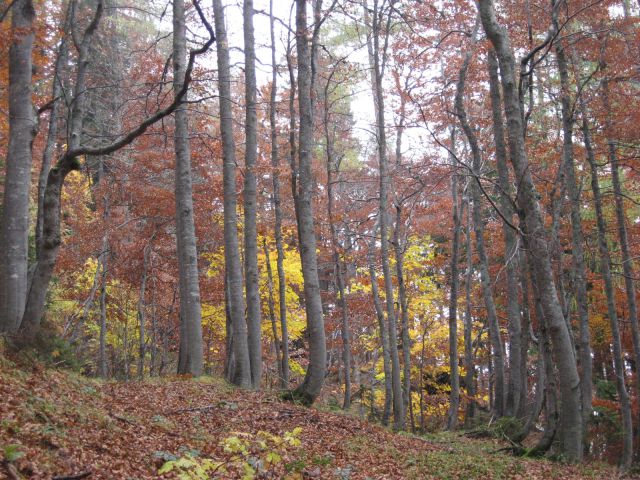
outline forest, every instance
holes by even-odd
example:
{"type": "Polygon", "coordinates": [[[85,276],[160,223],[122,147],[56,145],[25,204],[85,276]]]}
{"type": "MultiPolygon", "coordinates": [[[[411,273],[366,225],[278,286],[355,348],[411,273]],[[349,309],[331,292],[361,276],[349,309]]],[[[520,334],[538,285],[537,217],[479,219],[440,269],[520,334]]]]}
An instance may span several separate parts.
{"type": "Polygon", "coordinates": [[[640,474],[640,335],[637,261],[640,251],[640,1],[617,0],[0,0],[0,436],[0,478],[85,478],[610,478],[640,474]]]}

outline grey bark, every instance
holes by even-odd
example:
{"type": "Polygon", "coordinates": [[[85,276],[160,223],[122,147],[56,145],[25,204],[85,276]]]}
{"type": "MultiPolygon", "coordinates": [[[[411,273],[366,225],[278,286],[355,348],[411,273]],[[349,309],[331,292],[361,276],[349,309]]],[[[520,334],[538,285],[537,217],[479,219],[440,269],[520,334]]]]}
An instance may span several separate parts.
{"type": "Polygon", "coordinates": [[[345,295],[345,284],[343,272],[343,264],[340,254],[340,247],[334,217],[334,184],[339,180],[333,176],[339,177],[341,160],[334,155],[334,133],[331,128],[333,124],[329,103],[329,89],[335,69],[330,74],[324,89],[324,115],[323,124],[326,143],[327,169],[327,203],[328,219],[330,230],[336,284],[338,292],[338,301],[341,311],[341,319],[342,357],[345,389],[343,401],[343,409],[348,410],[351,405],[351,349],[348,307],[345,295]]]}
{"type": "Polygon", "coordinates": [[[312,202],[313,192],[313,177],[311,168],[313,143],[313,124],[311,98],[311,65],[310,50],[308,42],[309,34],[307,23],[307,0],[296,0],[296,42],[298,61],[298,80],[299,134],[298,164],[299,170],[298,201],[298,234],[302,267],[307,325],[306,331],[309,343],[309,364],[303,381],[293,394],[307,404],[311,404],[320,393],[326,372],[326,345],[322,304],[318,274],[316,247],[316,240],[312,202]]]}
{"type": "Polygon", "coordinates": [[[243,7],[244,33],[245,75],[245,164],[243,197],[244,205],[244,255],[248,341],[252,388],[256,390],[260,389],[262,366],[261,319],[257,250],[257,204],[256,181],[257,137],[256,90],[255,54],[255,46],[253,20],[253,0],[244,0],[243,7]]]}
{"type": "MultiPolygon", "coordinates": [[[[107,323],[107,293],[108,271],[108,260],[109,242],[108,235],[105,233],[102,240],[102,251],[100,260],[102,265],[101,276],[101,287],[99,301],[100,306],[99,327],[99,341],[98,364],[98,375],[102,378],[107,378],[108,374],[106,347],[107,323]]],[[[105,212],[109,211],[105,199],[105,212]]]]}
{"type": "Polygon", "coordinates": [[[466,232],[466,246],[465,250],[466,256],[465,289],[464,339],[464,344],[465,350],[464,354],[465,368],[465,380],[467,395],[469,398],[467,405],[465,416],[465,427],[470,427],[471,423],[475,416],[477,406],[474,398],[476,394],[475,383],[475,367],[473,345],[472,340],[473,326],[471,292],[473,273],[472,229],[471,210],[472,208],[468,207],[468,216],[466,232]]]}
{"type": "MultiPolygon", "coordinates": [[[[203,368],[202,322],[195,227],[192,192],[191,159],[187,107],[182,105],[175,110],[175,137],[174,141],[176,160],[175,183],[177,246],[180,292],[180,317],[185,326],[186,342],[181,342],[181,347],[186,347],[186,352],[180,352],[180,358],[184,358],[184,363],[178,365],[178,373],[189,373],[195,376],[201,376],[203,368]]],[[[173,81],[174,95],[178,94],[182,88],[185,77],[187,56],[185,14],[184,0],[173,0],[173,81]]]]}
{"type": "Polygon", "coordinates": [[[583,435],[586,439],[588,423],[593,410],[592,403],[592,365],[588,309],[588,301],[586,279],[586,271],[584,253],[584,237],[582,229],[581,208],[581,189],[576,178],[573,142],[573,119],[567,61],[563,42],[557,42],[555,49],[560,79],[563,139],[563,163],[565,175],[565,180],[570,200],[572,260],[573,274],[573,285],[579,320],[580,334],[578,345],[578,353],[581,370],[581,391],[583,435]]]}
{"type": "MultiPolygon", "coordinates": [[[[618,236],[620,246],[628,310],[628,319],[631,326],[632,339],[636,369],[636,379],[635,383],[636,393],[640,399],[640,378],[637,374],[640,364],[640,329],[638,323],[638,314],[633,261],[629,246],[629,242],[626,223],[627,219],[624,204],[622,183],[620,177],[620,167],[616,147],[616,143],[613,137],[613,129],[610,116],[611,109],[609,97],[609,84],[607,79],[602,83],[604,107],[607,114],[605,123],[609,161],[611,172],[614,196],[618,236]]],[[[636,445],[636,451],[640,446],[636,445]]],[[[636,439],[640,440],[640,436],[636,439]]]]}
{"type": "MultiPolygon", "coordinates": [[[[484,232],[484,216],[482,210],[482,195],[480,183],[481,173],[481,154],[476,135],[468,121],[463,99],[467,72],[473,50],[468,50],[465,54],[463,64],[460,70],[456,89],[455,104],[455,110],[472,152],[472,170],[473,178],[469,186],[472,203],[472,215],[481,286],[485,305],[492,349],[492,359],[495,376],[494,381],[494,392],[493,413],[498,417],[505,415],[505,390],[504,351],[500,331],[500,327],[491,285],[488,260],[485,247],[484,232]]],[[[475,32],[472,41],[475,45],[475,32]]]]}
{"type": "Polygon", "coordinates": [[[278,379],[281,384],[283,378],[282,367],[280,341],[277,330],[275,310],[273,274],[270,261],[270,257],[268,248],[266,238],[263,238],[263,249],[265,257],[265,263],[267,274],[268,301],[269,317],[271,325],[273,338],[273,343],[275,351],[278,376],[278,379]]]}
{"type": "MultiPolygon", "coordinates": [[[[274,232],[277,255],[277,269],[279,293],[279,314],[282,338],[281,377],[281,388],[286,389],[289,385],[289,357],[286,294],[286,278],[283,264],[284,260],[284,251],[282,235],[282,216],[280,186],[280,164],[277,131],[276,109],[277,75],[273,6],[273,0],[270,0],[270,27],[272,71],[272,82],[270,96],[269,114],[271,149],[271,161],[273,169],[273,199],[275,220],[274,225],[274,232]]],[[[293,88],[291,94],[293,98],[293,88]]]]}
{"type": "Polygon", "coordinates": [[[9,85],[8,89],[9,117],[9,134],[4,185],[4,192],[0,230],[0,331],[15,333],[20,326],[27,296],[28,271],[29,202],[31,183],[32,145],[37,125],[32,100],[32,53],[34,37],[33,26],[36,15],[32,0],[17,0],[12,8],[11,43],[9,50],[9,85]]]}
{"type": "Polygon", "coordinates": [[[518,264],[517,239],[513,226],[514,211],[511,197],[512,191],[507,162],[507,158],[501,102],[500,86],[498,72],[498,63],[494,50],[489,50],[488,55],[488,64],[493,134],[495,149],[496,166],[498,174],[498,185],[500,192],[498,204],[502,214],[506,220],[502,222],[505,246],[504,261],[506,269],[506,283],[507,313],[509,337],[509,379],[505,410],[505,414],[509,416],[517,415],[521,408],[520,402],[522,397],[523,381],[522,369],[527,365],[522,363],[521,343],[522,331],[518,289],[518,264]]]}
{"type": "Polygon", "coordinates": [[[148,273],[149,259],[151,251],[151,244],[154,234],[144,248],[143,253],[143,265],[140,290],[138,305],[139,339],[138,378],[144,378],[144,369],[146,350],[146,300],[145,302],[148,273]]]}
{"type": "MultiPolygon", "coordinates": [[[[379,167],[379,201],[378,218],[381,240],[380,252],[385,288],[385,298],[391,365],[393,400],[394,430],[404,430],[406,421],[405,417],[401,377],[401,371],[397,343],[397,320],[394,305],[394,291],[389,259],[389,245],[388,210],[390,183],[390,178],[388,170],[388,162],[385,119],[385,107],[382,82],[386,57],[386,47],[388,43],[388,30],[381,46],[380,44],[383,18],[377,0],[373,2],[373,17],[371,21],[371,36],[370,57],[372,72],[374,103],[376,119],[377,150],[379,167]]],[[[369,11],[365,1],[365,12],[369,11]]]]}
{"type": "MultiPolygon", "coordinates": [[[[451,153],[450,160],[453,168],[451,181],[453,231],[450,265],[450,285],[448,321],[449,325],[449,360],[451,384],[451,391],[449,397],[450,404],[447,419],[446,430],[453,430],[457,427],[460,396],[459,367],[458,340],[458,310],[459,274],[459,257],[461,222],[458,197],[458,183],[459,177],[456,171],[454,153],[451,153]]],[[[455,148],[455,127],[451,127],[450,139],[452,152],[455,148]]],[[[469,331],[469,340],[471,335],[469,331]]]]}
{"type": "Polygon", "coordinates": [[[614,373],[619,401],[622,424],[622,449],[619,466],[624,470],[628,470],[633,460],[633,429],[630,399],[625,382],[624,360],[615,299],[615,292],[613,284],[611,269],[611,258],[606,236],[606,226],[604,218],[603,207],[597,169],[594,152],[591,146],[586,118],[583,118],[583,130],[586,150],[591,172],[591,185],[595,206],[598,235],[598,243],[600,258],[600,265],[607,301],[607,314],[609,318],[613,351],[612,353],[614,368],[614,373]]]}
{"type": "Polygon", "coordinates": [[[223,152],[224,223],[225,263],[229,304],[231,335],[231,348],[226,354],[233,357],[228,373],[230,382],[248,389],[251,385],[251,375],[246,323],[245,318],[245,303],[243,293],[243,282],[237,229],[238,221],[237,215],[236,170],[235,145],[233,133],[233,124],[231,92],[231,83],[228,46],[223,7],[220,0],[213,0],[217,46],[218,78],[220,97],[220,124],[223,152]]]}
{"type": "Polygon", "coordinates": [[[382,421],[382,425],[388,425],[391,414],[393,396],[391,366],[391,359],[389,351],[389,343],[388,330],[385,319],[382,304],[379,293],[378,278],[375,268],[375,244],[377,229],[377,224],[372,232],[367,255],[368,268],[371,285],[372,297],[378,323],[381,346],[383,357],[384,385],[385,397],[382,421]]]}
{"type": "Polygon", "coordinates": [[[510,157],[514,170],[518,187],[517,197],[518,205],[524,217],[528,234],[525,240],[526,246],[530,249],[534,265],[534,277],[539,292],[553,347],[555,363],[559,370],[560,377],[562,440],[562,452],[568,462],[579,462],[582,457],[582,424],[580,394],[580,381],[570,335],[558,298],[550,258],[550,250],[541,211],[537,198],[537,193],[530,170],[524,140],[524,128],[517,88],[514,59],[509,37],[507,31],[497,23],[492,0],[479,0],[479,8],[484,29],[495,49],[498,56],[508,130],[510,157]]]}

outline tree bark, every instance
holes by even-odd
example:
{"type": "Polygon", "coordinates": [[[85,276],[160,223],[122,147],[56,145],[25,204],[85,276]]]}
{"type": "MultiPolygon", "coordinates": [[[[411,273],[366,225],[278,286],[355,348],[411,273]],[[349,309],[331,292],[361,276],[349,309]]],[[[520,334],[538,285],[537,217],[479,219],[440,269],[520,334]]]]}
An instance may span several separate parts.
{"type": "Polygon", "coordinates": [[[509,340],[509,379],[505,410],[505,414],[510,416],[517,415],[521,409],[520,401],[522,397],[523,381],[523,375],[522,370],[526,368],[526,363],[522,364],[522,346],[521,342],[522,332],[520,307],[518,299],[518,265],[517,238],[513,226],[514,209],[511,196],[512,191],[507,162],[507,154],[505,141],[501,102],[500,86],[498,72],[498,63],[494,50],[489,50],[488,55],[488,62],[493,134],[495,147],[496,166],[498,174],[498,185],[500,192],[498,204],[502,214],[506,220],[502,221],[505,246],[504,261],[506,269],[506,291],[509,340]]]}
{"type": "Polygon", "coordinates": [[[555,361],[560,373],[562,439],[563,439],[562,453],[569,462],[579,462],[582,458],[582,424],[580,394],[580,381],[570,336],[558,298],[550,258],[548,241],[535,187],[529,166],[525,145],[523,119],[517,89],[514,59],[508,34],[496,21],[493,0],[479,0],[479,9],[484,29],[498,55],[508,129],[510,159],[513,166],[518,187],[517,197],[518,205],[524,217],[528,234],[525,240],[526,246],[530,249],[534,265],[535,279],[539,292],[553,347],[555,361]]]}
{"type": "MultiPolygon", "coordinates": [[[[492,359],[495,376],[494,381],[494,395],[493,412],[495,416],[500,417],[505,414],[505,392],[504,353],[500,331],[500,327],[491,285],[488,260],[485,248],[484,231],[484,216],[482,212],[482,197],[480,181],[481,175],[481,153],[475,133],[469,124],[463,101],[467,70],[472,56],[472,49],[466,52],[457,83],[455,101],[455,110],[472,152],[472,170],[473,178],[469,186],[472,203],[472,215],[481,285],[486,309],[492,350],[492,359]]],[[[472,36],[472,44],[475,44],[476,32],[472,36]]]]}
{"type": "Polygon", "coordinates": [[[622,451],[619,465],[624,470],[628,470],[633,460],[633,432],[631,404],[625,381],[624,360],[615,300],[615,293],[611,271],[611,259],[606,236],[606,228],[596,162],[589,138],[587,120],[583,118],[583,130],[587,157],[591,171],[591,185],[595,206],[598,235],[598,243],[600,258],[600,265],[607,301],[607,314],[609,318],[612,339],[614,372],[622,422],[622,451]]]}
{"type": "Polygon", "coordinates": [[[267,282],[268,294],[267,298],[268,302],[269,315],[272,331],[273,339],[273,343],[275,351],[278,376],[278,380],[281,384],[283,378],[281,355],[280,341],[277,330],[276,318],[275,314],[274,289],[273,275],[270,260],[270,256],[267,244],[266,238],[263,238],[263,249],[265,257],[265,264],[267,272],[267,282]]]}
{"type": "MultiPolygon", "coordinates": [[[[277,83],[277,71],[273,7],[273,0],[270,0],[270,27],[272,71],[272,83],[271,87],[269,113],[271,148],[271,160],[273,171],[273,199],[275,220],[274,225],[274,233],[276,245],[277,259],[279,314],[282,338],[281,375],[281,388],[286,389],[289,385],[289,357],[286,294],[286,280],[284,268],[284,251],[282,235],[282,216],[280,186],[280,164],[277,132],[276,105],[277,83]]],[[[293,98],[293,87],[290,94],[293,98]]]]}
{"type": "MultiPolygon", "coordinates": [[[[185,326],[186,342],[180,344],[185,347],[184,363],[178,366],[178,373],[189,373],[195,376],[201,376],[203,369],[202,324],[198,267],[198,256],[196,243],[192,191],[191,154],[190,150],[187,107],[181,106],[175,110],[175,146],[176,164],[175,181],[177,248],[180,285],[180,317],[185,326]]],[[[179,93],[183,86],[186,69],[186,33],[184,0],[173,0],[173,69],[174,75],[173,84],[175,96],[179,93]]]]}
{"type": "Polygon", "coordinates": [[[299,169],[298,202],[298,234],[302,267],[309,348],[309,363],[304,380],[294,393],[305,404],[311,404],[321,392],[326,371],[326,345],[322,304],[318,274],[315,231],[312,202],[313,190],[312,160],[313,138],[313,124],[311,100],[311,66],[310,49],[307,41],[309,34],[307,23],[307,0],[296,0],[296,43],[298,59],[298,79],[299,133],[298,165],[299,169]]]}
{"type": "Polygon", "coordinates": [[[581,398],[582,406],[583,438],[586,438],[588,424],[593,410],[592,403],[592,369],[591,346],[589,325],[585,259],[584,254],[584,237],[582,229],[581,208],[581,189],[576,178],[573,142],[573,118],[567,61],[563,42],[557,42],[555,49],[560,79],[563,139],[563,163],[565,175],[565,181],[570,199],[571,219],[571,235],[573,271],[573,284],[579,320],[580,334],[578,345],[578,353],[581,370],[581,398]]]}
{"type": "Polygon", "coordinates": [[[243,293],[243,282],[237,228],[238,223],[237,212],[236,173],[235,143],[233,133],[233,125],[229,55],[224,13],[221,0],[213,0],[217,49],[218,75],[220,98],[220,124],[223,152],[224,223],[225,267],[227,278],[227,292],[229,301],[231,335],[232,339],[228,354],[229,360],[232,356],[234,361],[229,363],[229,381],[246,389],[251,386],[251,374],[247,335],[247,326],[245,320],[245,303],[243,293]]]}
{"type": "MultiPolygon", "coordinates": [[[[449,360],[451,384],[451,391],[449,397],[450,404],[448,413],[446,430],[454,430],[457,426],[460,395],[458,343],[458,324],[457,320],[459,283],[459,261],[460,239],[461,222],[458,197],[458,183],[459,177],[456,171],[454,153],[449,157],[452,165],[451,190],[452,202],[453,234],[451,248],[450,271],[450,286],[448,319],[449,325],[449,360]]],[[[451,127],[451,148],[453,153],[455,148],[455,127],[451,127]]]]}
{"type": "Polygon", "coordinates": [[[37,125],[32,100],[32,53],[34,38],[33,26],[36,16],[32,0],[17,0],[12,7],[11,44],[9,50],[9,85],[8,89],[9,117],[9,132],[0,233],[0,331],[15,333],[20,326],[27,296],[28,278],[29,201],[31,184],[32,147],[37,125]]]}
{"type": "Polygon", "coordinates": [[[471,292],[473,273],[472,228],[471,209],[467,198],[468,218],[466,232],[466,247],[465,298],[464,335],[464,343],[465,351],[464,355],[465,367],[465,382],[468,399],[465,417],[465,427],[470,427],[471,423],[475,416],[477,406],[474,398],[476,394],[475,383],[475,365],[472,339],[473,327],[471,292]]]}
{"type": "Polygon", "coordinates": [[[253,0],[244,0],[243,7],[244,30],[245,78],[245,164],[243,197],[244,203],[244,255],[248,341],[252,385],[253,389],[260,390],[262,363],[261,318],[257,250],[257,198],[256,185],[257,135],[255,51],[253,19],[253,0]]]}

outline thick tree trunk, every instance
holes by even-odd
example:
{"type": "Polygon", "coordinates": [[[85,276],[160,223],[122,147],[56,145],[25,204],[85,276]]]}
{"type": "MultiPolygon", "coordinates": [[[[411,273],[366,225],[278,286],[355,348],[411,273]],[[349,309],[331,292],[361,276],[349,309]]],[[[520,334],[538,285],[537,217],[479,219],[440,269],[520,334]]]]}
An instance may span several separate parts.
{"type": "MultiPolygon", "coordinates": [[[[269,114],[271,149],[271,161],[273,169],[273,199],[275,220],[274,228],[277,256],[277,261],[279,314],[282,338],[281,375],[281,388],[286,389],[289,385],[289,356],[286,297],[286,279],[284,269],[284,251],[282,235],[282,216],[280,186],[280,164],[277,131],[276,106],[277,82],[277,71],[273,7],[273,0],[270,0],[270,27],[272,71],[272,82],[270,96],[269,114]]],[[[293,98],[293,88],[290,94],[293,98]]]]}
{"type": "Polygon", "coordinates": [[[517,415],[521,409],[520,401],[522,397],[523,381],[522,369],[526,367],[526,363],[522,363],[521,343],[522,331],[518,290],[518,257],[516,233],[513,228],[513,221],[514,211],[511,197],[512,191],[507,162],[507,154],[505,141],[501,102],[500,86],[498,72],[498,62],[494,51],[490,50],[488,54],[488,62],[493,134],[495,147],[496,166],[498,174],[498,185],[500,192],[498,203],[503,218],[503,234],[505,245],[504,261],[506,268],[506,289],[507,311],[509,338],[509,379],[505,410],[505,414],[509,416],[517,415]]]}
{"type": "MultiPolygon", "coordinates": [[[[456,171],[457,166],[454,157],[455,153],[451,153],[450,158],[452,166],[451,188],[453,229],[453,234],[451,248],[450,271],[450,286],[448,319],[449,325],[449,363],[451,375],[451,391],[449,397],[450,404],[448,413],[446,430],[454,430],[457,426],[460,395],[458,343],[458,321],[457,317],[458,311],[459,273],[459,255],[460,245],[461,217],[459,210],[458,191],[458,183],[459,177],[456,171]]],[[[451,127],[450,139],[452,152],[455,152],[455,127],[451,127]]]]}
{"type": "Polygon", "coordinates": [[[569,462],[579,462],[582,457],[582,423],[580,395],[580,381],[570,335],[558,298],[551,263],[548,241],[535,187],[529,166],[524,139],[524,125],[518,96],[514,60],[509,38],[506,30],[496,22],[493,0],[479,0],[479,8],[484,29],[495,49],[498,57],[504,96],[504,102],[508,128],[510,158],[513,165],[518,187],[517,198],[519,207],[525,219],[527,233],[526,246],[530,249],[534,265],[535,279],[553,346],[554,358],[560,374],[561,410],[562,435],[563,445],[562,452],[569,462]]]}
{"type": "MultiPolygon", "coordinates": [[[[624,359],[616,307],[615,292],[613,284],[611,269],[611,259],[606,236],[606,228],[596,162],[590,142],[585,134],[585,145],[587,152],[587,157],[591,171],[591,185],[595,206],[598,235],[598,242],[600,257],[600,265],[607,301],[607,314],[609,318],[613,351],[612,351],[615,378],[622,422],[622,450],[620,460],[620,467],[626,471],[630,467],[633,459],[633,432],[631,404],[625,382],[624,359]]],[[[584,119],[583,132],[589,130],[584,119]]]]}
{"type": "Polygon", "coordinates": [[[224,223],[225,265],[228,285],[226,291],[229,300],[230,320],[232,339],[227,355],[233,358],[229,370],[229,381],[246,389],[251,386],[251,376],[246,324],[245,319],[245,303],[243,293],[243,281],[237,230],[238,222],[237,214],[236,171],[235,145],[233,133],[233,125],[229,55],[223,7],[220,0],[213,0],[217,45],[217,53],[220,100],[220,124],[223,152],[224,223]]]}
{"type": "Polygon", "coordinates": [[[243,199],[244,203],[244,255],[248,341],[252,385],[253,389],[260,389],[262,366],[261,319],[257,250],[257,202],[256,181],[257,137],[256,90],[255,54],[255,46],[253,22],[253,0],[244,0],[243,6],[244,30],[245,78],[245,162],[243,199]]]}
{"type": "Polygon", "coordinates": [[[300,122],[299,131],[298,165],[299,169],[298,202],[298,234],[304,286],[305,305],[307,320],[307,334],[309,342],[309,363],[303,383],[297,388],[294,394],[306,404],[311,404],[321,392],[326,371],[326,345],[323,314],[318,273],[315,230],[312,203],[313,191],[312,157],[313,141],[313,123],[311,101],[311,66],[310,49],[307,41],[309,34],[307,23],[307,0],[296,0],[296,41],[298,60],[298,98],[300,122]]]}
{"type": "MultiPolygon", "coordinates": [[[[178,373],[189,373],[195,376],[201,376],[203,368],[202,325],[198,267],[197,263],[198,257],[196,243],[192,191],[191,157],[189,141],[188,114],[186,106],[181,106],[175,110],[175,137],[174,141],[176,160],[175,185],[176,210],[177,249],[180,284],[180,317],[185,326],[186,342],[181,342],[181,348],[186,347],[186,352],[181,352],[184,363],[178,366],[178,373]]],[[[173,70],[174,76],[173,85],[176,96],[181,91],[184,82],[186,69],[186,33],[184,0],[173,0],[173,70]]]]}
{"type": "Polygon", "coordinates": [[[12,7],[11,44],[9,51],[9,89],[8,93],[9,113],[9,136],[4,183],[4,192],[0,230],[0,332],[4,331],[14,333],[20,327],[27,295],[28,279],[29,202],[31,183],[32,144],[36,131],[36,120],[32,102],[32,51],[34,38],[33,25],[35,18],[35,12],[32,0],[16,0],[12,7]]]}
{"type": "MultiPolygon", "coordinates": [[[[481,154],[475,133],[469,124],[463,102],[467,71],[471,58],[472,50],[468,50],[465,55],[463,65],[460,70],[457,84],[455,100],[455,109],[462,128],[469,142],[472,154],[472,170],[473,178],[469,186],[472,203],[472,211],[473,227],[475,235],[481,286],[486,309],[492,350],[492,359],[494,371],[494,395],[493,412],[495,416],[500,417],[505,414],[505,394],[504,351],[500,331],[500,327],[491,285],[488,260],[485,248],[484,237],[484,216],[482,212],[482,195],[480,182],[481,174],[481,154]]],[[[475,45],[475,31],[471,42],[475,45]]]]}

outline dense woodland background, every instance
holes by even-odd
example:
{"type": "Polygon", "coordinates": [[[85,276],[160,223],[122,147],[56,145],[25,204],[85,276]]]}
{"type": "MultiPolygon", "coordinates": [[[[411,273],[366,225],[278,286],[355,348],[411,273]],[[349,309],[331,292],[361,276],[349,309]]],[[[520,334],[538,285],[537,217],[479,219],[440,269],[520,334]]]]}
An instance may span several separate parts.
{"type": "Polygon", "coordinates": [[[408,1],[378,0],[199,2],[143,0],[14,0],[2,2],[0,30],[0,142],[3,192],[0,261],[0,327],[13,351],[28,351],[91,376],[124,380],[172,374],[221,375],[244,389],[281,389],[287,398],[309,405],[318,400],[414,433],[466,427],[480,435],[495,424],[508,433],[514,454],[551,454],[569,462],[603,458],[628,470],[640,454],[640,334],[636,291],[640,217],[637,167],[640,141],[640,3],[611,0],[408,1]]]}

